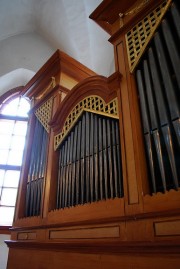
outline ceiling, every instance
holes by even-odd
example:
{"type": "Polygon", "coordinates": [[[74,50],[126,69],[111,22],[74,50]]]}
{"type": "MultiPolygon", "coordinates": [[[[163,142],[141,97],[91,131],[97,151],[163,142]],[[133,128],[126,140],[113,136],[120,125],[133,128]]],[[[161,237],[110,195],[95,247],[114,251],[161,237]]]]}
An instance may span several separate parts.
{"type": "Polygon", "coordinates": [[[114,64],[113,47],[108,41],[109,35],[104,31],[93,21],[88,17],[101,2],[101,0],[21,0],[0,0],[0,90],[0,95],[10,89],[21,85],[25,85],[28,81],[58,48],[99,74],[107,76],[114,72],[114,64]]]}

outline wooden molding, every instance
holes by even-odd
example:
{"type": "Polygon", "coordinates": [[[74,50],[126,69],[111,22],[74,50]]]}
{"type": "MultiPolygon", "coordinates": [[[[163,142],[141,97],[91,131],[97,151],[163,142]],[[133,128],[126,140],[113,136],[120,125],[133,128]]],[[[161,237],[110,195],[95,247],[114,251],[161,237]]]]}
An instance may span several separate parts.
{"type": "Polygon", "coordinates": [[[5,242],[9,248],[16,248],[20,249],[20,248],[44,250],[59,251],[68,252],[93,253],[102,253],[109,254],[122,253],[151,254],[149,255],[156,254],[180,254],[180,240],[172,241],[145,242],[123,242],[102,240],[98,241],[91,240],[83,241],[74,240],[69,240],[58,242],[48,243],[50,242],[37,242],[21,241],[5,240],[5,242]]]}
{"type": "Polygon", "coordinates": [[[103,76],[94,76],[87,78],[81,82],[76,85],[63,100],[53,118],[50,123],[50,125],[53,129],[56,134],[60,132],[65,120],[70,112],[76,104],[84,98],[89,95],[97,95],[101,97],[107,103],[111,100],[117,96],[117,91],[119,86],[117,82],[121,77],[120,73],[117,72],[108,78],[107,78],[103,76]]]}
{"type": "MultiPolygon", "coordinates": [[[[60,77],[60,73],[62,72],[66,74],[70,77],[78,81],[79,81],[93,75],[97,74],[91,70],[80,63],[71,57],[64,53],[59,50],[57,50],[50,58],[40,69],[35,75],[27,84],[24,88],[23,93],[24,95],[29,97],[30,98],[38,96],[48,87],[51,82],[51,78],[54,77],[56,84],[60,84],[61,85],[60,77]]],[[[48,90],[47,95],[49,92],[48,90]]]]}

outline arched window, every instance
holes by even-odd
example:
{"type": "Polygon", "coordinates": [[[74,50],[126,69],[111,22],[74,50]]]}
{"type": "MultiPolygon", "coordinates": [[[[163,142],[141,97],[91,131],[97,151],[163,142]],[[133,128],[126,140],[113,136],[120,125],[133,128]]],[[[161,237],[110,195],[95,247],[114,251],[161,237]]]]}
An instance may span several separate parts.
{"type": "Polygon", "coordinates": [[[22,162],[26,134],[28,117],[28,112],[30,108],[30,103],[24,98],[19,96],[9,99],[2,104],[0,108],[0,226],[8,226],[12,225],[13,218],[18,186],[21,166],[22,162]]]}

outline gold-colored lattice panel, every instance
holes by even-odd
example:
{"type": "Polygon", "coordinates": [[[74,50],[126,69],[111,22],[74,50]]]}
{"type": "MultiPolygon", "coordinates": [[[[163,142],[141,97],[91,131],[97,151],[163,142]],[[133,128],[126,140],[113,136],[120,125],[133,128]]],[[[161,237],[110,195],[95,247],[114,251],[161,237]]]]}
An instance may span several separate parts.
{"type": "Polygon", "coordinates": [[[83,111],[87,111],[98,114],[111,117],[114,118],[119,118],[118,113],[118,109],[117,98],[113,99],[112,101],[107,104],[106,104],[104,100],[98,96],[90,96],[84,99],[76,105],[67,117],[61,132],[57,135],[54,138],[54,146],[55,150],[57,149],[66,136],[70,131],[82,113],[83,111]]]}
{"type": "Polygon", "coordinates": [[[48,100],[39,107],[35,112],[35,114],[38,119],[44,127],[48,133],[50,129],[50,128],[48,124],[48,123],[51,119],[52,112],[53,98],[51,98],[48,100]]]}
{"type": "Polygon", "coordinates": [[[149,42],[153,36],[163,17],[170,5],[172,1],[171,0],[168,0],[164,1],[155,9],[142,20],[135,25],[126,35],[126,43],[127,47],[128,57],[130,72],[133,72],[139,61],[149,42]]]}

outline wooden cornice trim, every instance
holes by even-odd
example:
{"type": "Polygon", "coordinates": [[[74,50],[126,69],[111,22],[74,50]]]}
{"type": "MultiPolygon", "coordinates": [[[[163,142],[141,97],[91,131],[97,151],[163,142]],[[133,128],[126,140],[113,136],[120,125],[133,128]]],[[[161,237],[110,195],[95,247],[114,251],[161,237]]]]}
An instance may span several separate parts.
{"type": "Polygon", "coordinates": [[[129,20],[126,21],[124,25],[111,36],[108,40],[109,42],[113,44],[120,35],[125,34],[137,23],[140,21],[153,10],[164,0],[151,0],[150,3],[145,6],[138,12],[132,15],[129,20]]]}
{"type": "Polygon", "coordinates": [[[26,240],[22,241],[5,240],[5,242],[9,248],[16,248],[46,250],[66,252],[95,253],[118,254],[127,254],[131,253],[138,254],[145,254],[149,255],[154,254],[180,254],[180,240],[172,241],[160,241],[148,242],[142,241],[130,242],[111,240],[113,239],[107,240],[86,240],[88,239],[76,240],[69,239],[64,241],[54,242],[36,242],[26,240]]]}
{"type": "MultiPolygon", "coordinates": [[[[154,212],[138,214],[134,215],[123,216],[108,218],[96,219],[72,222],[72,221],[61,223],[62,222],[56,223],[52,223],[46,222],[48,223],[43,223],[43,218],[41,221],[39,218],[39,223],[36,224],[38,225],[28,225],[24,226],[21,222],[22,225],[17,225],[18,221],[11,227],[10,226],[10,231],[18,231],[42,229],[58,228],[67,227],[65,228],[71,227],[91,225],[97,225],[104,224],[108,223],[108,224],[112,223],[125,222],[132,221],[145,220],[157,218],[178,217],[180,214],[180,209],[176,209],[178,210],[170,210],[158,212],[154,212]],[[41,225],[39,224],[42,223],[41,225]]],[[[26,217],[26,223],[30,223],[31,219],[34,219],[34,217],[30,218],[30,216],[28,222],[26,217]]]]}
{"type": "MultiPolygon", "coordinates": [[[[24,88],[23,93],[25,96],[29,96],[31,98],[35,93],[37,85],[45,79],[47,75],[49,70],[51,71],[52,67],[56,64],[58,71],[60,67],[58,66],[59,54],[59,50],[57,50],[49,59],[38,71],[33,77],[26,85],[24,88]]],[[[48,78],[49,80],[49,77],[48,78]]]]}
{"type": "Polygon", "coordinates": [[[97,95],[101,97],[107,103],[111,100],[117,96],[117,88],[119,84],[118,85],[117,79],[119,80],[121,75],[117,72],[113,75],[108,78],[107,78],[103,76],[93,76],[85,79],[79,83],[69,92],[60,105],[52,120],[49,124],[53,128],[55,133],[59,132],[63,126],[64,122],[71,111],[75,106],[78,102],[79,102],[84,98],[90,95],[97,95]]]}
{"type": "Polygon", "coordinates": [[[0,226],[0,234],[11,234],[10,228],[12,227],[10,226],[0,226]]]}
{"type": "Polygon", "coordinates": [[[90,76],[96,75],[96,73],[74,59],[63,52],[59,50],[57,50],[49,59],[39,70],[35,75],[27,84],[24,88],[23,93],[24,95],[29,97],[31,99],[32,97],[36,97],[36,95],[41,93],[48,85],[51,81],[51,77],[55,77],[56,79],[56,83],[60,83],[61,85],[61,81],[59,81],[61,71],[62,72],[63,72],[72,78],[73,78],[78,81],[90,76]]]}
{"type": "Polygon", "coordinates": [[[59,86],[59,91],[60,91],[67,94],[71,91],[65,87],[64,87],[60,85],[59,86]]]}
{"type": "Polygon", "coordinates": [[[75,79],[76,80],[81,81],[81,80],[86,78],[86,77],[98,75],[96,73],[87,67],[76,60],[65,53],[59,50],[58,49],[60,63],[61,67],[61,71],[67,74],[71,77],[75,79]]]}
{"type": "Polygon", "coordinates": [[[119,1],[109,0],[105,0],[90,14],[89,18],[93,20],[101,27],[107,32],[110,34],[112,34],[112,24],[119,18],[119,14],[120,12],[123,13],[131,7],[135,1],[133,0],[123,0],[119,1]]]}

